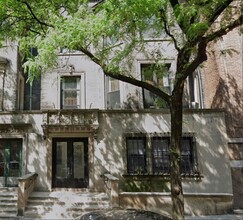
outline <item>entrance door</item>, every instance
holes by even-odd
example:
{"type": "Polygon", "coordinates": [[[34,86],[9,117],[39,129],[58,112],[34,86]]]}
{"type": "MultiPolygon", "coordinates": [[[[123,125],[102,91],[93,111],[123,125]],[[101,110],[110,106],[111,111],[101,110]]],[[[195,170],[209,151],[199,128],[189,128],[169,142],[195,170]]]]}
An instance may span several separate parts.
{"type": "Polygon", "coordinates": [[[0,186],[4,187],[5,186],[17,186],[18,182],[17,177],[21,176],[22,166],[21,167],[22,159],[22,139],[0,139],[0,186]]]}
{"type": "Polygon", "coordinates": [[[53,141],[53,178],[52,185],[53,187],[72,188],[88,188],[88,142],[87,138],[54,138],[53,141]]]}

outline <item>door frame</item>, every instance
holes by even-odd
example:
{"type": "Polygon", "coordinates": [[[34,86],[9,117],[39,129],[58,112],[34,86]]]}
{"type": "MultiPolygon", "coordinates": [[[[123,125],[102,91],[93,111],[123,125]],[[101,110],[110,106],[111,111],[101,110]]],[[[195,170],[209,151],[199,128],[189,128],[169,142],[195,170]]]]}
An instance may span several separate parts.
{"type": "Polygon", "coordinates": [[[53,137],[52,140],[52,188],[88,188],[89,184],[89,144],[88,137],[53,137]],[[56,152],[57,142],[66,142],[67,144],[67,165],[71,172],[70,176],[66,179],[56,178],[56,159],[57,161],[56,152]],[[78,141],[83,142],[84,146],[84,178],[80,179],[75,178],[73,177],[74,173],[74,168],[73,170],[74,164],[74,160],[73,151],[74,147],[73,143],[76,142],[80,142],[78,141]]]}

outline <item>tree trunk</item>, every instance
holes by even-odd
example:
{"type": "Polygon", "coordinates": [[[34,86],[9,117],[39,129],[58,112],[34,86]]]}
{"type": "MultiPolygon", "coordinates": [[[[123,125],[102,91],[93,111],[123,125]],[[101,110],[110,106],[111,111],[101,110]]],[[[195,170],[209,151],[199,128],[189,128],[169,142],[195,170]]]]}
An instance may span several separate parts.
{"type": "Polygon", "coordinates": [[[172,207],[172,216],[173,220],[184,220],[184,199],[182,185],[180,167],[181,159],[182,125],[182,114],[183,106],[182,102],[183,92],[183,85],[181,85],[180,91],[176,91],[176,94],[173,95],[171,101],[170,105],[171,121],[171,132],[170,155],[171,160],[170,165],[170,170],[171,168],[170,175],[171,187],[172,207]]]}

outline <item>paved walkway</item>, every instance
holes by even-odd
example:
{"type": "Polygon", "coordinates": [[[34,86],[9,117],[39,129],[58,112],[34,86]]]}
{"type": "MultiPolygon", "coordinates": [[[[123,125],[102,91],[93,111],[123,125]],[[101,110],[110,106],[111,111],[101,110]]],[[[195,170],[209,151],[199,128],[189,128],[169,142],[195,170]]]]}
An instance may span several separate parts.
{"type": "Polygon", "coordinates": [[[189,220],[243,220],[243,215],[232,215],[228,214],[226,215],[220,215],[204,216],[198,216],[192,217],[190,216],[191,217],[188,216],[184,219],[189,220]]]}

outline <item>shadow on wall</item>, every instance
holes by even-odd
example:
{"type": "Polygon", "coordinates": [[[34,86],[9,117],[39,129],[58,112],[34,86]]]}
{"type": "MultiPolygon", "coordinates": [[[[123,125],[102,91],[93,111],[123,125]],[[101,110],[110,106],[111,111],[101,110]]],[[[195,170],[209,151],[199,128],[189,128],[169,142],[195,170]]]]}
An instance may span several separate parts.
{"type": "MultiPolygon", "coordinates": [[[[124,176],[126,173],[126,152],[125,133],[155,133],[159,134],[170,132],[170,117],[168,111],[159,111],[155,110],[135,112],[128,110],[126,111],[108,111],[100,113],[99,122],[99,130],[97,140],[97,146],[95,156],[95,160],[96,180],[99,181],[99,174],[107,171],[120,178],[120,188],[122,193],[120,198],[121,206],[132,208],[140,208],[162,212],[165,207],[169,213],[170,199],[166,200],[166,206],[161,202],[169,191],[169,180],[162,177],[150,179],[152,178],[140,177],[124,176]],[[163,193],[155,196],[151,196],[143,192],[156,192],[163,193]],[[149,204],[156,204],[153,207],[149,204]],[[164,208],[161,208],[162,203],[164,208]]],[[[198,215],[205,214],[220,214],[229,211],[232,207],[232,188],[229,161],[227,155],[227,137],[225,129],[224,116],[222,112],[212,110],[206,111],[202,110],[186,110],[184,113],[184,119],[183,132],[187,132],[195,134],[196,144],[196,149],[198,158],[199,170],[202,177],[198,179],[187,177],[183,178],[183,186],[185,197],[185,203],[186,213],[198,215]],[[209,201],[202,204],[203,200],[209,201]]]]}
{"type": "Polygon", "coordinates": [[[19,138],[23,140],[22,145],[22,164],[23,166],[22,171],[22,175],[30,173],[35,172],[39,175],[37,179],[38,183],[36,188],[47,188],[47,184],[46,175],[40,175],[42,174],[46,174],[46,162],[47,152],[44,140],[43,138],[41,125],[42,123],[42,114],[35,113],[31,114],[27,113],[22,113],[18,114],[14,113],[4,113],[0,115],[0,127],[1,124],[5,125],[1,127],[0,132],[0,137],[4,139],[4,138],[13,139],[19,138]]]}
{"type": "Polygon", "coordinates": [[[227,80],[228,81],[226,81],[221,78],[220,78],[213,101],[211,107],[212,108],[221,108],[225,109],[226,115],[226,126],[227,132],[230,137],[242,137],[243,135],[243,110],[242,112],[243,106],[243,91],[241,91],[234,77],[230,75],[228,75],[227,80]]]}

